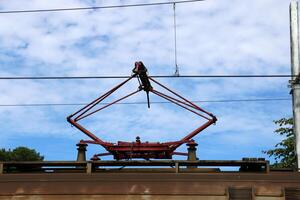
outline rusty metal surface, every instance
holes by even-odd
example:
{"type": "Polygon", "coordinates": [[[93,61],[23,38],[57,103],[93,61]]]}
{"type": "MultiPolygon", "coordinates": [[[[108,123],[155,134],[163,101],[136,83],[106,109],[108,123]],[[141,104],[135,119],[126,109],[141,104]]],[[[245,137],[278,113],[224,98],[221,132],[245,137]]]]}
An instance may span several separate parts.
{"type": "Polygon", "coordinates": [[[252,198],[253,194],[252,196],[253,191],[252,187],[248,187],[250,188],[229,188],[228,193],[229,191],[229,199],[232,200],[250,200],[254,199],[252,198]]]}
{"type": "Polygon", "coordinates": [[[259,196],[277,196],[279,197],[283,195],[282,188],[300,188],[300,173],[290,173],[292,172],[280,173],[275,172],[266,174],[260,173],[181,173],[177,174],[167,173],[100,173],[88,174],[80,173],[74,174],[70,173],[62,174],[6,174],[0,175],[0,196],[19,195],[110,195],[189,195],[212,196],[227,196],[228,187],[249,187],[254,188],[254,192],[259,196]]]}
{"type": "Polygon", "coordinates": [[[285,188],[285,192],[286,200],[300,200],[300,188],[285,188]]]}
{"type": "MultiPolygon", "coordinates": [[[[122,199],[127,200],[184,200],[227,200],[229,199],[225,196],[197,196],[191,195],[187,196],[183,196],[177,195],[179,196],[169,195],[33,195],[20,195],[16,196],[0,196],[0,200],[17,200],[15,199],[22,200],[75,200],[97,200],[101,199],[102,200],[118,200],[122,199]]],[[[265,198],[261,200],[285,200],[283,199],[277,199],[271,198],[273,199],[265,199],[265,198]]]]}

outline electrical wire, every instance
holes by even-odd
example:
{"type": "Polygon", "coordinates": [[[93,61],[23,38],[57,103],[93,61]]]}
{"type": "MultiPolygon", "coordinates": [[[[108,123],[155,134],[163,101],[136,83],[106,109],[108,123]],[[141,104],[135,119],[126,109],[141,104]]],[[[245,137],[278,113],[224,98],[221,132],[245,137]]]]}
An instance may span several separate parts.
{"type": "Polygon", "coordinates": [[[170,1],[163,2],[149,3],[131,4],[115,5],[101,6],[83,7],[63,8],[44,9],[40,9],[22,10],[10,10],[4,11],[6,10],[0,11],[0,14],[8,14],[27,13],[32,13],[51,12],[55,12],[70,11],[89,10],[109,9],[120,8],[135,7],[154,6],[167,5],[176,3],[177,4],[190,3],[195,2],[199,2],[204,1],[206,0],[179,0],[181,1],[177,1],[169,2],[170,1]]]}
{"type": "MultiPolygon", "coordinates": [[[[264,75],[183,75],[179,76],[179,72],[178,67],[177,60],[176,21],[176,4],[190,3],[197,2],[206,1],[204,0],[181,0],[182,1],[148,3],[115,5],[103,6],[81,7],[64,8],[42,9],[20,10],[4,10],[0,11],[0,14],[34,13],[49,12],[75,11],[84,10],[112,9],[117,8],[137,7],[166,5],[173,4],[174,16],[174,42],[175,47],[174,51],[175,55],[175,76],[166,75],[150,76],[156,78],[285,78],[298,77],[298,76],[282,74],[264,75]]],[[[20,76],[18,77],[0,77],[0,80],[44,80],[67,79],[118,79],[129,78],[129,76],[27,76],[20,76]]],[[[290,98],[267,98],[263,99],[236,99],[214,100],[198,100],[192,102],[199,103],[204,103],[208,102],[219,103],[246,102],[257,102],[280,101],[290,101],[290,98]]],[[[0,104],[0,107],[29,107],[52,106],[71,106],[86,105],[86,103],[31,103],[27,104],[0,104]]],[[[124,105],[137,104],[147,104],[147,102],[124,102],[122,103],[115,103],[118,104],[124,105]]],[[[161,101],[158,101],[150,103],[154,104],[168,104],[171,102],[161,101]]],[[[104,105],[108,103],[106,103],[99,103],[104,105]]]]}
{"type": "MultiPolygon", "coordinates": [[[[182,75],[178,76],[170,75],[163,75],[151,76],[149,77],[156,78],[287,78],[298,77],[297,75],[277,74],[271,74],[267,75],[182,75]]],[[[131,77],[129,76],[8,76],[4,77],[0,77],[0,80],[39,80],[58,79],[123,79],[131,77]]]]}
{"type": "MultiPolygon", "coordinates": [[[[191,102],[196,103],[225,103],[244,102],[260,102],[279,101],[289,101],[292,99],[290,98],[259,98],[261,99],[255,98],[257,99],[233,99],[213,100],[196,100],[191,102]]],[[[54,106],[74,106],[87,105],[87,103],[30,103],[26,104],[0,104],[0,107],[35,107],[54,106]]],[[[132,105],[147,104],[147,102],[121,102],[115,104],[124,105],[132,105]]],[[[151,104],[169,104],[172,102],[164,101],[153,101],[155,102],[151,102],[151,104]]],[[[100,103],[100,105],[106,105],[109,103],[100,103]]]]}
{"type": "MultiPolygon", "coordinates": [[[[5,10],[0,11],[0,14],[26,13],[50,12],[70,11],[85,10],[109,9],[116,8],[136,7],[149,6],[169,5],[172,4],[174,12],[174,25],[175,55],[175,76],[166,75],[158,76],[150,76],[156,78],[187,78],[286,78],[297,77],[299,76],[287,75],[187,75],[179,76],[179,71],[177,61],[177,57],[176,20],[176,4],[180,4],[198,2],[207,1],[205,0],[180,0],[171,2],[170,1],[151,3],[130,4],[116,5],[102,6],[80,7],[64,8],[42,9],[20,10],[9,10],[5,11],[5,10]]],[[[69,76],[71,77],[63,76],[54,76],[34,77],[0,77],[0,80],[18,80],[37,79],[41,80],[54,79],[112,79],[125,78],[129,78],[129,76],[69,76]]]]}
{"type": "Polygon", "coordinates": [[[179,76],[179,70],[177,60],[177,32],[176,17],[176,3],[174,3],[173,6],[173,21],[174,37],[174,59],[175,67],[175,71],[174,75],[177,76],[179,76]]]}

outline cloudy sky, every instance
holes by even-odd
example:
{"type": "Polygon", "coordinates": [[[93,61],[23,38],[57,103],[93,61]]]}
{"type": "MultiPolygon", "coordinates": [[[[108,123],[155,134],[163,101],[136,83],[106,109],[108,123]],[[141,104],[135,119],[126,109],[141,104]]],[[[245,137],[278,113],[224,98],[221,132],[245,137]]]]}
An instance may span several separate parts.
{"type": "MultiPolygon", "coordinates": [[[[130,75],[135,61],[142,60],[148,68],[150,75],[174,75],[173,5],[77,11],[9,14],[0,14],[0,76],[83,76],[130,75]]],[[[238,74],[290,74],[289,23],[289,1],[277,0],[208,0],[203,2],[176,4],[178,63],[181,75],[238,74]]],[[[198,154],[199,159],[240,159],[244,157],[265,157],[261,151],[271,148],[281,139],[273,133],[275,127],[273,120],[291,116],[291,100],[280,101],[240,102],[220,103],[214,102],[198,103],[204,108],[217,116],[219,122],[194,138],[199,143],[198,154]]],[[[71,160],[76,158],[76,143],[85,136],[66,122],[66,116],[78,110],[81,106],[55,106],[25,107],[1,106],[0,111],[0,147],[11,148],[18,146],[26,146],[37,149],[48,160],[71,160]]],[[[133,141],[138,134],[143,141],[167,141],[179,139],[202,123],[198,118],[177,107],[166,104],[153,104],[150,110],[144,105],[116,105],[84,123],[101,138],[114,143],[119,140],[133,141]]],[[[0,104],[63,103],[85,103],[92,100],[121,81],[121,79],[90,80],[0,80],[0,104]]],[[[215,100],[271,98],[290,98],[287,78],[225,78],[221,79],[205,78],[170,78],[159,80],[191,100],[215,100]]],[[[0,1],[0,10],[43,9],[130,4],[139,3],[162,2],[157,0],[55,0],[49,1],[27,0],[0,1]]],[[[135,90],[138,86],[135,80],[113,97],[135,90]]],[[[105,151],[100,146],[88,145],[88,156],[105,151]]],[[[127,100],[128,102],[145,101],[145,95],[141,94],[127,100]]],[[[180,151],[187,151],[183,145],[180,151]]],[[[160,100],[151,96],[153,101],[160,100]]]]}

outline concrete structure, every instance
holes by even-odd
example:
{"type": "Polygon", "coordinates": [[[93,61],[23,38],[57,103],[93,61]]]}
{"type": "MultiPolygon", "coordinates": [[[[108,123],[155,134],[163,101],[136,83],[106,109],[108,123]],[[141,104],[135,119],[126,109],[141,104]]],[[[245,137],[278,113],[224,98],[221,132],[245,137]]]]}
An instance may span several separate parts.
{"type": "Polygon", "coordinates": [[[293,109],[294,127],[294,131],[296,140],[295,144],[296,144],[295,150],[296,149],[297,160],[298,172],[300,169],[299,170],[300,162],[300,81],[299,77],[300,73],[299,62],[299,26],[298,7],[298,3],[296,0],[292,0],[291,4],[290,5],[290,18],[291,52],[291,69],[293,77],[292,76],[291,85],[292,91],[291,91],[293,98],[293,109]]]}

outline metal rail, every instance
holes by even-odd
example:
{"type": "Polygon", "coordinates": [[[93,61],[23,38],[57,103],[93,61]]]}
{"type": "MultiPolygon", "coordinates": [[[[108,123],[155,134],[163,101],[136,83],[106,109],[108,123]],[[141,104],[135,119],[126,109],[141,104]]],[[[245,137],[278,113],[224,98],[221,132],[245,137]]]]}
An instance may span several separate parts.
{"type": "Polygon", "coordinates": [[[203,168],[187,168],[188,166],[201,167],[240,167],[240,171],[244,171],[261,172],[267,173],[270,171],[269,162],[267,160],[201,160],[196,161],[176,160],[153,160],[149,161],[143,160],[137,160],[117,161],[113,160],[101,161],[89,161],[85,162],[71,161],[37,161],[15,162],[0,162],[0,174],[9,173],[30,173],[34,172],[49,173],[49,172],[56,173],[62,172],[67,173],[79,172],[84,173],[103,172],[107,172],[111,169],[117,169],[114,171],[128,171],[138,171],[165,172],[177,173],[184,172],[206,172],[208,171],[213,172],[217,172],[222,171],[218,168],[204,168],[207,170],[203,170],[203,168]],[[154,167],[165,167],[163,168],[152,168],[154,167]],[[132,167],[139,167],[136,169],[132,167]]]}

